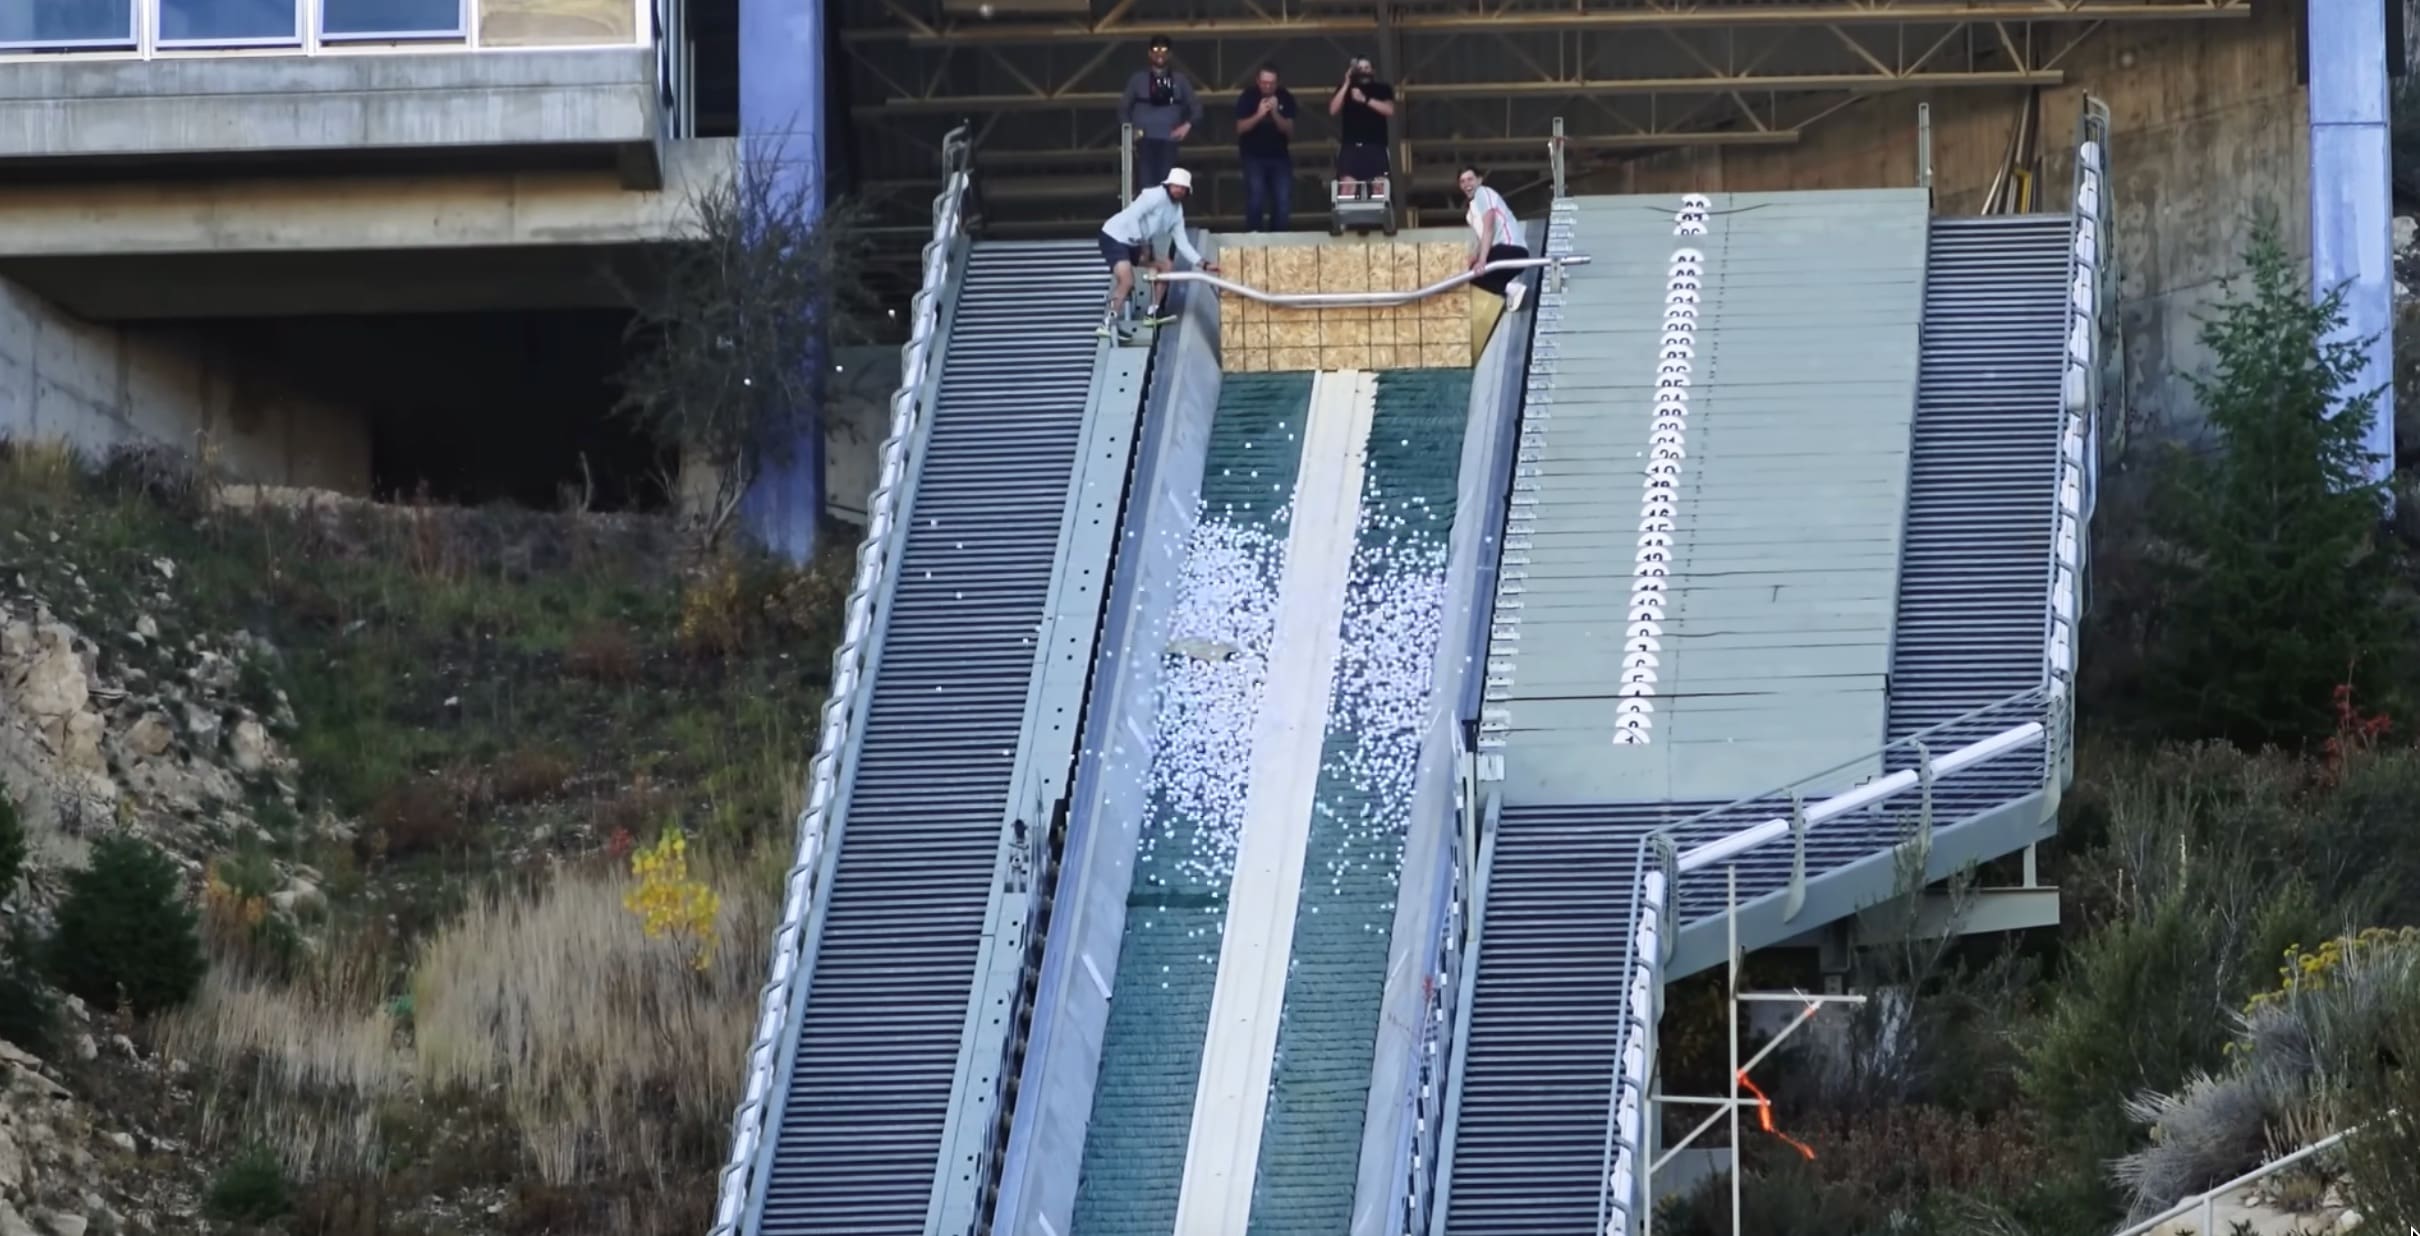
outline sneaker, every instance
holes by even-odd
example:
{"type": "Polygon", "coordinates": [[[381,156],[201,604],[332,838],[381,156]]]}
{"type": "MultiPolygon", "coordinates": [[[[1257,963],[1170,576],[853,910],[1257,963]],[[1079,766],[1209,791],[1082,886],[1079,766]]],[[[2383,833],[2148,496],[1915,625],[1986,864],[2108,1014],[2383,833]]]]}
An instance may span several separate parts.
{"type": "Polygon", "coordinates": [[[1147,326],[1155,328],[1178,321],[1178,315],[1173,313],[1162,313],[1143,318],[1141,324],[1147,326]]]}
{"type": "Polygon", "coordinates": [[[1507,286],[1505,298],[1507,311],[1519,311],[1526,298],[1527,284],[1517,280],[1507,286]]]}

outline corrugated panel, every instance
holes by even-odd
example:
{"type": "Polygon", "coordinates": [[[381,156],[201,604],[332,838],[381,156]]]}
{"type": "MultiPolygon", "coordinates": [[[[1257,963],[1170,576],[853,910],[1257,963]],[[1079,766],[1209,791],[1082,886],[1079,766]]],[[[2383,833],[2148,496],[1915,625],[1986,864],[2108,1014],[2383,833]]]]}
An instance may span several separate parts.
{"type": "MultiPolygon", "coordinates": [[[[1934,220],[1931,233],[1924,333],[1888,723],[1895,741],[2035,686],[2042,673],[2063,412],[2061,390],[2069,220],[2063,215],[1934,220]]],[[[1947,735],[1936,751],[1982,735],[1947,735]]]]}
{"type": "Polygon", "coordinates": [[[1035,659],[1034,635],[1046,605],[1087,408],[1105,277],[1089,243],[981,244],[972,251],[946,353],[866,717],[800,1024],[790,1054],[756,1231],[764,1236],[922,1236],[941,1147],[1035,659]]]}

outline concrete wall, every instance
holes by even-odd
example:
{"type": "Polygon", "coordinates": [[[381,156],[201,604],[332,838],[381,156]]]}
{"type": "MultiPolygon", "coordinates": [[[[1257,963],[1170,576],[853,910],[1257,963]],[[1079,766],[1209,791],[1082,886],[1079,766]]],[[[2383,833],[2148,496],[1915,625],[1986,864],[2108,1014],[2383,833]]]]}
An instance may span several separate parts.
{"type": "Polygon", "coordinates": [[[108,326],[81,321],[13,283],[0,279],[0,436],[15,440],[63,441],[89,453],[142,442],[207,453],[217,466],[238,480],[366,493],[370,484],[370,436],[365,415],[285,388],[237,368],[190,332],[166,327],[108,326]]]}
{"type": "MultiPolygon", "coordinates": [[[[2291,6],[2262,4],[2246,20],[2106,25],[2061,62],[2068,84],[2042,92],[2043,208],[2064,208],[2068,199],[2074,124],[2086,90],[2112,110],[2111,158],[2130,402],[2135,412],[2189,420],[2195,415],[2190,390],[2180,377],[2205,363],[2195,316],[2217,296],[2216,280],[2237,264],[2257,202],[2276,205],[2289,244],[2307,253],[2309,180],[2305,90],[2297,84],[2296,16],[2291,6]]],[[[2002,159],[2025,92],[1968,90],[1879,96],[1820,122],[1796,146],[1708,148],[1650,160],[1583,182],[1581,192],[1723,191],[1904,186],[1916,183],[1916,104],[1932,106],[1936,210],[1968,213],[1978,208],[2002,159]]]]}
{"type": "Polygon", "coordinates": [[[217,164],[273,156],[357,157],[370,152],[451,156],[502,150],[587,152],[601,165],[618,168],[632,188],[661,183],[656,151],[662,131],[653,47],[324,56],[220,56],[139,60],[62,57],[11,65],[0,77],[0,162],[208,159],[217,164]]]}

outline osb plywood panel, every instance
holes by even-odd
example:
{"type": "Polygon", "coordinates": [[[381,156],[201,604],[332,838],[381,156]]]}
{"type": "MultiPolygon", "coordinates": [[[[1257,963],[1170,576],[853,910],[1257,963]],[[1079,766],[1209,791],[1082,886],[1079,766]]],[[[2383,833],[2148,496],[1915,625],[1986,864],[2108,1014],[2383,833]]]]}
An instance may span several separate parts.
{"type": "Polygon", "coordinates": [[[625,44],[636,40],[636,7],[628,0],[480,0],[478,7],[482,43],[491,46],[555,46],[625,44]]]}
{"type": "MultiPolygon", "coordinates": [[[[1284,309],[1230,294],[1221,298],[1223,368],[1229,372],[1274,372],[1320,370],[1468,367],[1473,360],[1473,294],[1467,287],[1391,308],[1284,309]]],[[[1272,293],[1336,293],[1415,290],[1458,273],[1467,267],[1467,248],[1455,243],[1340,242],[1328,244],[1253,247],[1221,246],[1229,278],[1272,293]]]]}

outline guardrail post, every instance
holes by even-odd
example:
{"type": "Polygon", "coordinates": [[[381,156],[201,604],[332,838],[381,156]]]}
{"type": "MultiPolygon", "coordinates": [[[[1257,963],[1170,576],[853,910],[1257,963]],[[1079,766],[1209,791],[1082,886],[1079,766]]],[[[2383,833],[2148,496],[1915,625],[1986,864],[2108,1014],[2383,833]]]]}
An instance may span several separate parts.
{"type": "Polygon", "coordinates": [[[1917,740],[1914,744],[1918,759],[1916,770],[1920,792],[1916,842],[1918,861],[1928,867],[1934,820],[1934,794],[1935,774],[1933,758],[1927,744],[1917,740]]]}
{"type": "Polygon", "coordinates": [[[1794,790],[1791,795],[1790,831],[1793,849],[1791,870],[1784,908],[1783,917],[1785,922],[1794,920],[1804,906],[1806,891],[1806,852],[1808,825],[1802,794],[1794,790]]]}
{"type": "Polygon", "coordinates": [[[1119,200],[1121,208],[1131,205],[1134,195],[1135,164],[1134,127],[1131,123],[1121,124],[1120,141],[1120,171],[1119,200]]]}
{"type": "Polygon", "coordinates": [[[1550,140],[1550,164],[1552,176],[1552,198],[1558,201],[1568,196],[1567,188],[1565,152],[1566,147],[1565,124],[1563,117],[1557,116],[1552,119],[1552,136],[1550,140]]]}
{"type": "MultiPolygon", "coordinates": [[[[1658,833],[1652,837],[1657,863],[1665,878],[1665,906],[1654,907],[1669,919],[1670,912],[1677,909],[1679,902],[1679,855],[1676,844],[1670,836],[1658,833]]],[[[1671,960],[1677,941],[1677,931],[1667,930],[1661,935],[1661,955],[1658,962],[1667,963],[1671,960]]]]}
{"type": "Polygon", "coordinates": [[[1918,186],[1928,190],[1933,186],[1934,172],[1932,125],[1929,103],[1919,103],[1917,107],[1917,174],[1918,186]]]}

